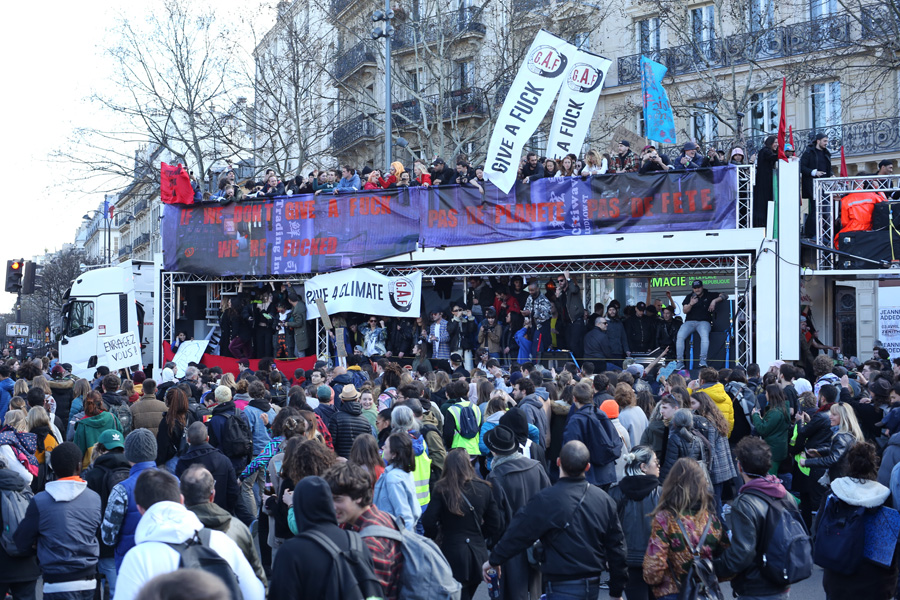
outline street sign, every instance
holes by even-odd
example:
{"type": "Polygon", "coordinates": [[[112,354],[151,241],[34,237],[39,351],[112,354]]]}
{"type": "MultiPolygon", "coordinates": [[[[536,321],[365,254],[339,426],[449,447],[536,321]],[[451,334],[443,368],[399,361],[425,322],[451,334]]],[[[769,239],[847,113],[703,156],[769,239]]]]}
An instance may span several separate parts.
{"type": "Polygon", "coordinates": [[[6,337],[29,337],[29,325],[25,324],[13,323],[6,323],[6,337]]]}

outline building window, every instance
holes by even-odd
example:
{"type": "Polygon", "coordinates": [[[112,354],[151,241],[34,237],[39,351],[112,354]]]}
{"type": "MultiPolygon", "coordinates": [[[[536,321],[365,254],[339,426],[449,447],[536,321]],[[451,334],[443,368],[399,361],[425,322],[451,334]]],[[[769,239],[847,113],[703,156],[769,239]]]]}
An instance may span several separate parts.
{"type": "Polygon", "coordinates": [[[642,54],[648,54],[659,51],[660,47],[660,18],[654,17],[638,21],[637,36],[638,52],[642,54]]]}
{"type": "Polygon", "coordinates": [[[590,51],[591,47],[590,36],[590,32],[580,32],[576,33],[573,39],[573,44],[577,48],[586,50],[590,51]]]}
{"type": "Polygon", "coordinates": [[[715,6],[706,6],[697,8],[691,10],[691,23],[693,34],[693,38],[695,42],[704,42],[716,39],[715,28],[715,6]]]}
{"type": "Polygon", "coordinates": [[[751,135],[764,135],[777,130],[779,118],[779,101],[776,89],[769,92],[753,94],[751,98],[751,135]]]}
{"type": "Polygon", "coordinates": [[[813,21],[820,18],[829,16],[837,13],[839,8],[838,4],[838,0],[810,0],[810,17],[813,21]]]}
{"type": "Polygon", "coordinates": [[[692,138],[703,144],[718,137],[718,120],[716,116],[717,102],[706,102],[704,103],[695,103],[692,118],[692,138]]]}
{"type": "Polygon", "coordinates": [[[455,63],[455,89],[465,89],[473,86],[475,81],[474,74],[474,63],[470,61],[459,61],[455,63]]]}
{"type": "Polygon", "coordinates": [[[750,21],[749,26],[751,32],[765,31],[774,27],[774,0],[750,0],[749,7],[749,17],[750,21]]]}
{"type": "Polygon", "coordinates": [[[640,109],[637,114],[636,127],[636,131],[643,137],[647,137],[646,126],[643,109],[640,109]]]}
{"type": "Polygon", "coordinates": [[[811,85],[810,103],[812,127],[816,129],[840,124],[842,119],[841,106],[841,95],[840,82],[836,81],[815,84],[811,85]]]}

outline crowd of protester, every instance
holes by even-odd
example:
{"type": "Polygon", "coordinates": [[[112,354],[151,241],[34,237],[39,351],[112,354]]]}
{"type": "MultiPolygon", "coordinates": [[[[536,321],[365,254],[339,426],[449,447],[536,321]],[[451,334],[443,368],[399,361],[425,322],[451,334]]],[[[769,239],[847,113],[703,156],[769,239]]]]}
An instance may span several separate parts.
{"type": "Polygon", "coordinates": [[[348,356],[345,366],[318,361],[311,370],[282,373],[276,360],[263,359],[254,373],[242,360],[238,374],[193,364],[183,373],[168,362],[157,382],[139,371],[112,373],[101,366],[92,380],[75,378],[55,356],[21,363],[12,357],[0,366],[0,490],[1,500],[0,587],[15,598],[34,598],[39,578],[47,600],[88,599],[105,590],[115,599],[175,598],[179,586],[193,598],[398,598],[472,597],[484,579],[498,598],[596,598],[602,585],[612,598],[675,598],[691,585],[714,589],[727,580],[739,598],[786,598],[791,584],[809,577],[813,558],[824,570],[825,597],[894,598],[898,577],[897,499],[900,491],[900,358],[891,362],[881,348],[858,372],[848,373],[824,353],[814,357],[812,378],[793,365],[778,361],[762,373],[759,367],[660,371],[664,359],[647,368],[626,358],[623,370],[561,360],[554,369],[531,361],[502,363],[490,357],[469,370],[435,361],[413,367],[384,352],[348,356]]]}

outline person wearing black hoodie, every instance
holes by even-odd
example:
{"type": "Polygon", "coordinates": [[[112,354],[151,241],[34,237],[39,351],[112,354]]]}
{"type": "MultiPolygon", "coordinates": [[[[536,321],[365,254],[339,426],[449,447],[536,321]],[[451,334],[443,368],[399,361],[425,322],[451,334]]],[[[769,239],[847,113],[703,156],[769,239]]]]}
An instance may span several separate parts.
{"type": "Polygon", "coordinates": [[[175,476],[181,478],[182,474],[191,466],[195,464],[203,465],[212,475],[215,481],[215,504],[232,514],[235,512],[238,502],[240,491],[232,462],[220,451],[209,444],[208,429],[204,423],[198,421],[191,424],[187,429],[186,436],[189,448],[179,459],[175,469],[175,476]]]}
{"type": "Polygon", "coordinates": [[[808,202],[808,213],[805,225],[805,236],[809,238],[815,238],[816,232],[816,205],[814,195],[814,178],[823,177],[832,177],[831,154],[827,147],[829,139],[826,133],[821,132],[816,134],[815,139],[810,142],[800,161],[802,195],[808,202]]]}
{"type": "Polygon", "coordinates": [[[353,384],[345,384],[342,389],[340,396],[341,400],[341,407],[331,418],[328,427],[332,437],[335,452],[338,456],[349,458],[351,449],[354,441],[359,435],[372,433],[372,428],[367,419],[362,416],[362,407],[359,401],[360,394],[353,384]]]}
{"type": "MultiPolygon", "coordinates": [[[[0,546],[0,591],[4,596],[9,592],[15,599],[32,599],[36,597],[36,583],[41,574],[34,553],[21,557],[13,557],[9,555],[0,546]]],[[[0,490],[20,493],[29,498],[32,497],[31,487],[18,475],[4,465],[0,470],[0,490]]],[[[2,522],[2,516],[0,516],[0,527],[5,528],[7,524],[2,522]]]]}
{"type": "Polygon", "coordinates": [[[349,552],[360,560],[360,567],[372,575],[359,583],[364,597],[383,597],[383,590],[374,575],[374,566],[370,552],[357,533],[338,527],[331,488],[322,477],[313,476],[305,478],[297,485],[294,497],[304,499],[294,505],[294,514],[300,535],[286,541],[277,554],[273,565],[269,596],[269,600],[292,600],[296,598],[314,598],[322,600],[343,600],[333,560],[331,556],[313,536],[324,536],[344,552],[349,552]]]}
{"type": "Polygon", "coordinates": [[[643,581],[643,561],[651,533],[650,515],[657,505],[661,491],[659,476],[660,464],[652,448],[638,445],[625,455],[625,475],[621,481],[610,489],[609,495],[616,504],[618,517],[624,531],[627,551],[626,562],[628,569],[628,582],[625,587],[625,594],[628,600],[649,600],[653,598],[651,587],[643,581]]]}

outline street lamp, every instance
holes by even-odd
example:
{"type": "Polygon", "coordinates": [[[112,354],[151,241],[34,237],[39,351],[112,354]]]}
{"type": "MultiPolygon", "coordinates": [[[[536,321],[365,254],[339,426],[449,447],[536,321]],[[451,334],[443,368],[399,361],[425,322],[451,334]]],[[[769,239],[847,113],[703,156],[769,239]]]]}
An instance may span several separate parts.
{"type": "Polygon", "coordinates": [[[372,38],[376,40],[383,37],[385,41],[385,120],[384,141],[385,165],[390,165],[392,149],[392,134],[391,113],[392,109],[391,94],[391,37],[394,30],[390,23],[394,15],[390,5],[390,0],[385,0],[385,11],[376,11],[372,16],[372,22],[384,21],[384,27],[375,27],[372,32],[372,38]]]}

